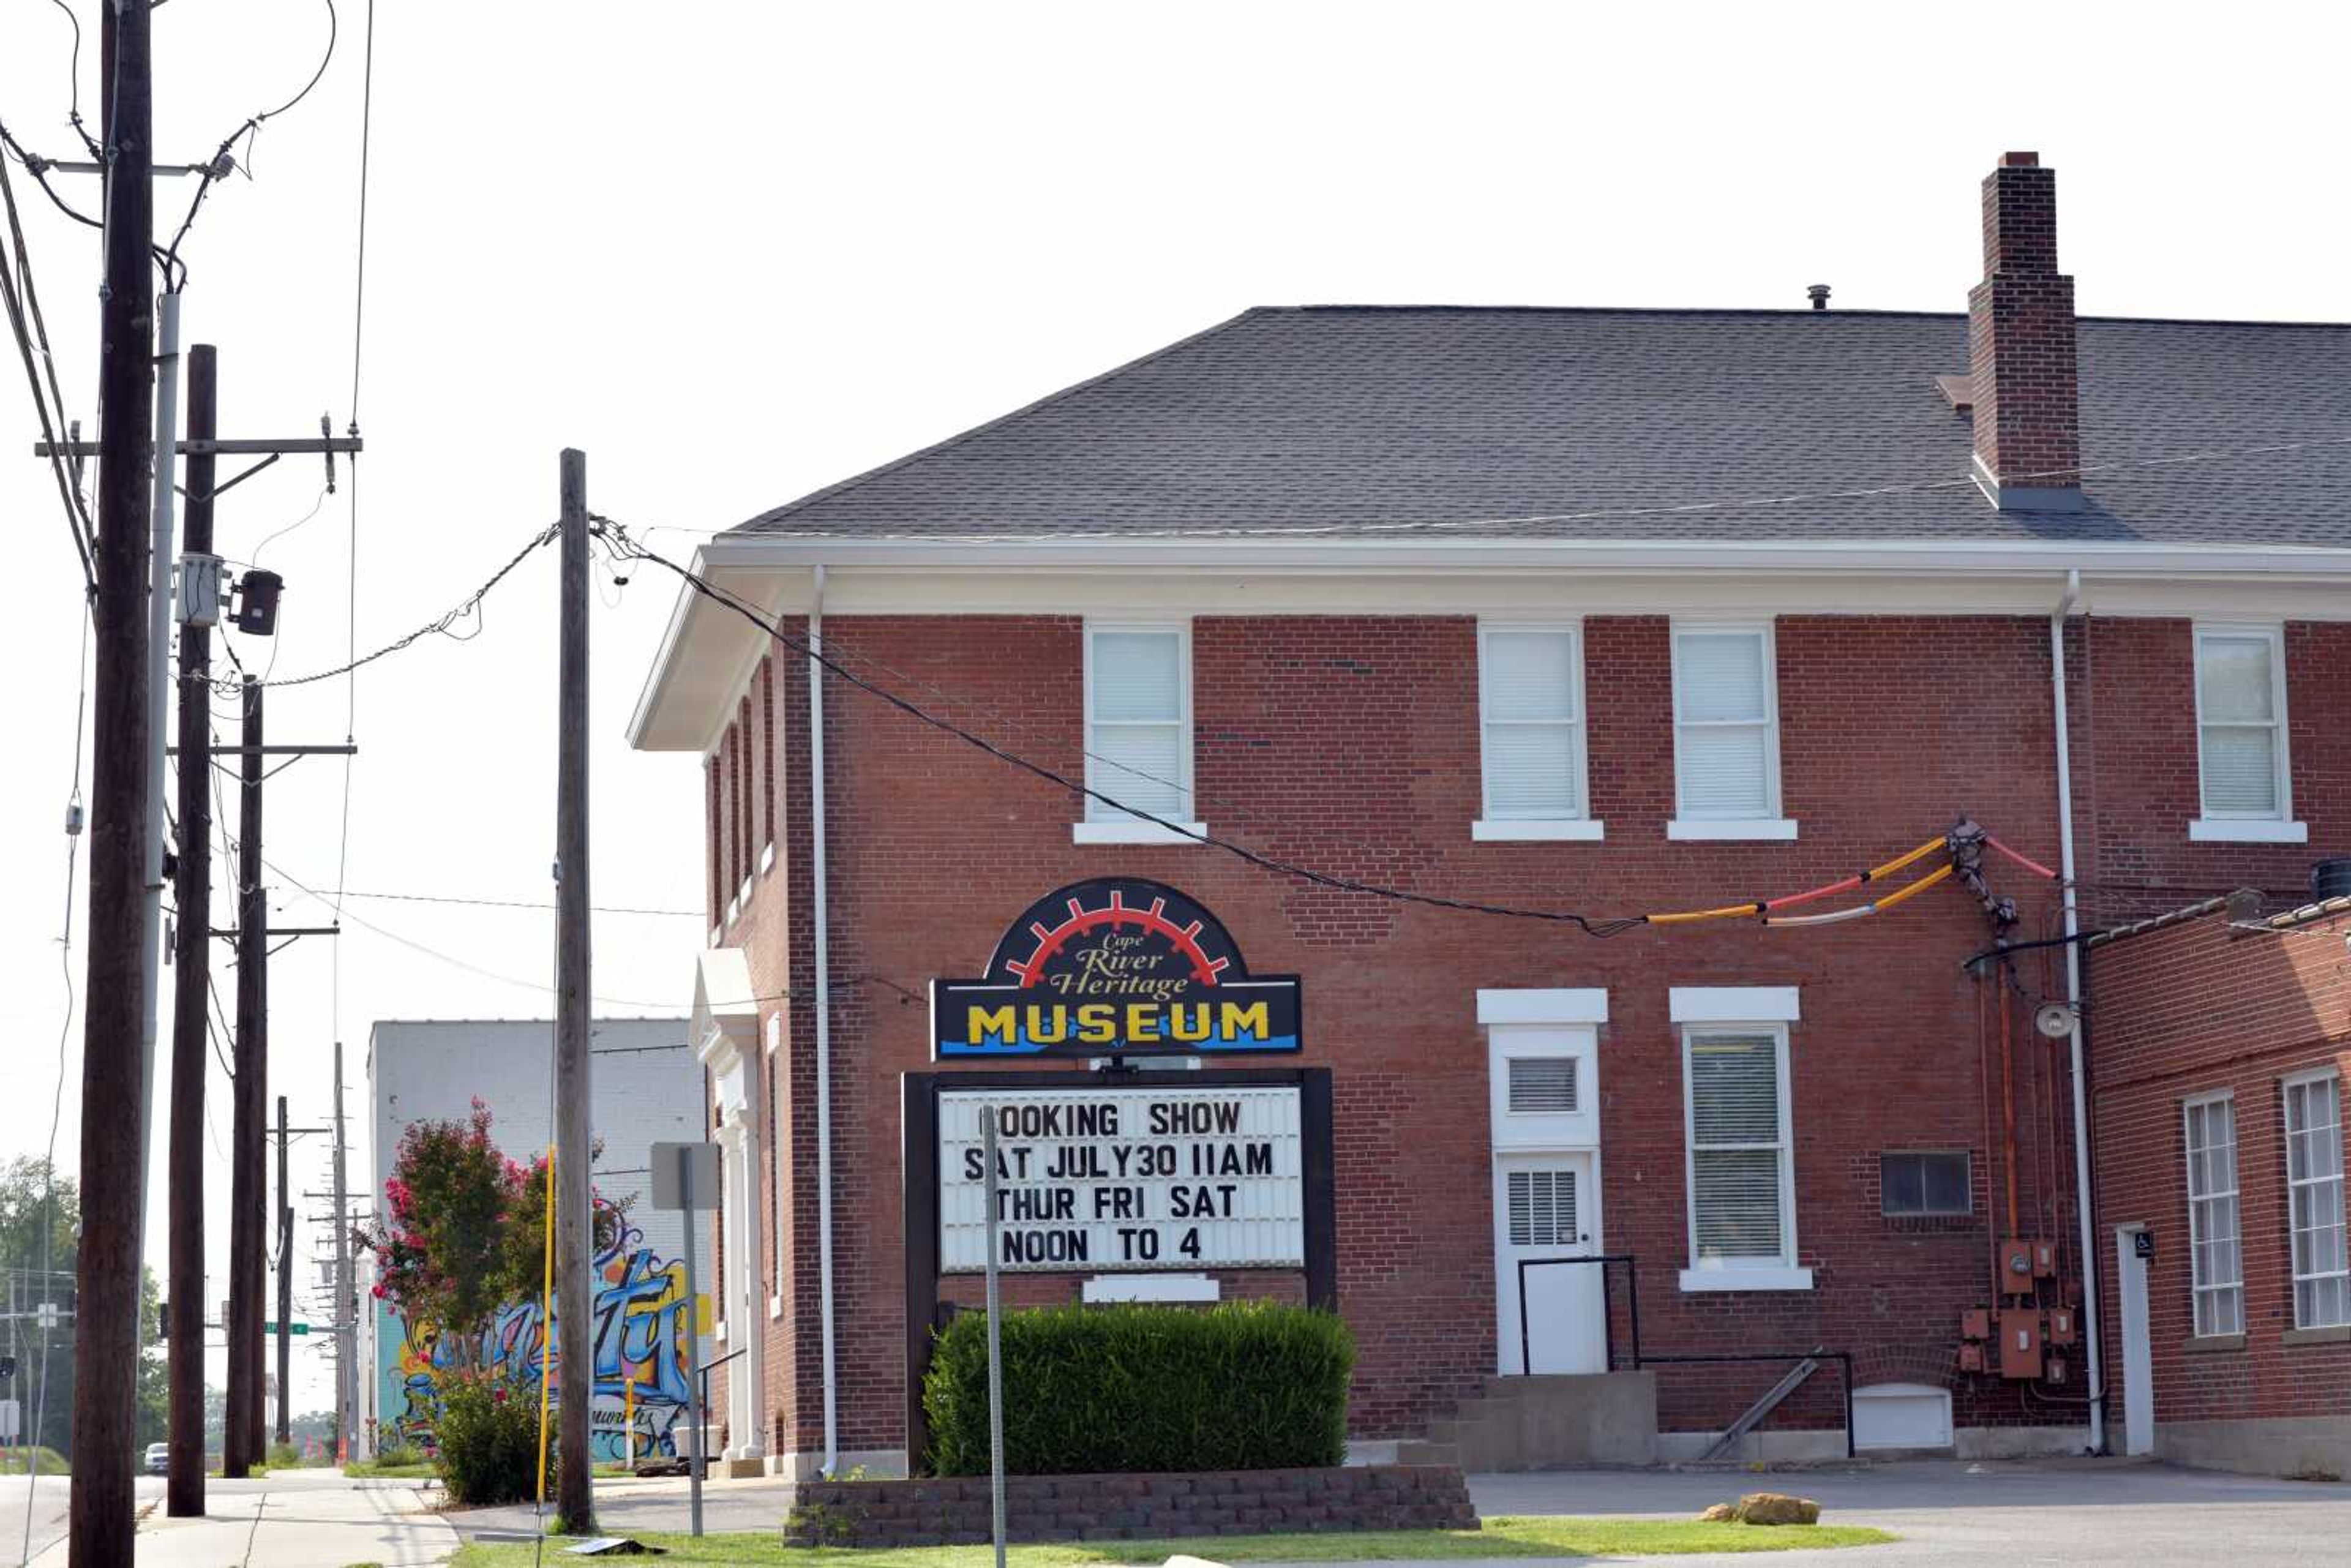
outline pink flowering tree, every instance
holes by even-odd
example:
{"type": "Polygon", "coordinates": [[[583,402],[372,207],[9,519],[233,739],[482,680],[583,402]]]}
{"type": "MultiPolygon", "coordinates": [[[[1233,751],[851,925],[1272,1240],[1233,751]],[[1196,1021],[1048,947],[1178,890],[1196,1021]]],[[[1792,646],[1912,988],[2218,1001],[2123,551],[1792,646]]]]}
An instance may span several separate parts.
{"type": "MultiPolygon", "coordinates": [[[[410,1124],[401,1138],[385,1191],[384,1219],[359,1229],[354,1240],[378,1257],[377,1298],[387,1300],[405,1320],[435,1324],[446,1354],[460,1368],[478,1366],[484,1335],[505,1306],[538,1296],[543,1282],[547,1174],[543,1154],[526,1167],[505,1156],[491,1137],[492,1114],[477,1097],[464,1121],[423,1121],[410,1124]]],[[[598,1199],[593,1203],[594,1243],[600,1251],[612,1243],[622,1219],[620,1207],[598,1199]]]]}

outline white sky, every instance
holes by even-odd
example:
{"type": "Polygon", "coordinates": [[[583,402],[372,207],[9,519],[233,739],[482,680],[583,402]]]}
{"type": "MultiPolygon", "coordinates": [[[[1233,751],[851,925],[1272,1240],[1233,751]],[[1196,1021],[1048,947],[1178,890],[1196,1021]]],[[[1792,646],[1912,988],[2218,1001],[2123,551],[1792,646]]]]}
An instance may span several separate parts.
{"type": "MultiPolygon", "coordinates": [[[[363,650],[440,614],[555,514],[558,448],[588,450],[591,505],[628,522],[716,529],[1260,303],[1385,302],[1799,307],[1816,280],[1844,308],[1959,308],[1980,269],[1977,183],[2004,148],[2034,147],[2061,172],[2062,254],[2085,313],[2346,320],[2339,68],[2351,31],[2341,7],[2040,6],[2023,14],[1873,5],[881,5],[408,2],[377,19],[358,622],[363,650]]],[[[496,595],[472,643],[431,639],[364,672],[359,685],[348,885],[362,891],[543,901],[552,848],[553,553],[543,552],[496,595]]],[[[342,0],[342,44],[312,98],[260,132],[253,173],[215,190],[189,242],[185,340],[220,344],[224,435],[302,434],[347,420],[364,0],[342,0]]],[[[1,960],[0,1155],[43,1148],[65,997],[58,967],[79,580],[14,364],[0,371],[0,512],[15,550],[7,648],[21,674],[0,789],[1,960]]],[[[299,943],[273,965],[272,1082],[305,1126],[326,1118],[331,1040],[347,1041],[355,1124],[370,1019],[547,1014],[551,914],[364,901],[349,916],[529,985],[502,985],[347,923],[338,1012],[326,940],[299,943]]],[[[594,616],[596,901],[694,911],[703,899],[696,763],[628,751],[622,731],[671,601],[652,570],[594,616]]],[[[200,162],[243,117],[290,96],[324,45],[324,0],[174,0],[157,15],[158,140],[164,159],[200,162]]],[[[349,487],[260,558],[288,580],[277,674],[341,661],[349,487]]],[[[51,0],[0,0],[0,118],[35,151],[67,156],[68,25],[51,0]]],[[[95,382],[97,247],[13,171],[68,397],[88,405],[95,382]]],[[[595,992],[673,1012],[688,1002],[699,921],[609,915],[597,923],[595,992]]],[[[341,764],[311,759],[272,783],[269,859],[318,889],[335,881],[341,764]]],[[[319,467],[290,459],[220,503],[219,548],[243,557],[318,499],[319,467]]],[[[340,683],[271,695],[273,740],[340,740],[340,683]]],[[[80,1130],[78,1021],[70,1035],[57,1157],[74,1170],[80,1130]]],[[[216,1153],[208,1180],[214,1300],[225,1274],[226,1167],[216,1153]]],[[[96,0],[73,0],[86,25],[81,101],[96,123],[96,0]]],[[[323,1354],[298,1355],[298,1409],[329,1401],[323,1354]]],[[[314,925],[324,912],[277,880],[282,918],[314,925]]],[[[324,1186],[321,1140],[297,1144],[297,1176],[324,1186]]],[[[188,186],[167,183],[157,217],[175,223],[188,186]]],[[[213,1123],[226,1136],[226,1081],[214,1071],[213,1123]]]]}

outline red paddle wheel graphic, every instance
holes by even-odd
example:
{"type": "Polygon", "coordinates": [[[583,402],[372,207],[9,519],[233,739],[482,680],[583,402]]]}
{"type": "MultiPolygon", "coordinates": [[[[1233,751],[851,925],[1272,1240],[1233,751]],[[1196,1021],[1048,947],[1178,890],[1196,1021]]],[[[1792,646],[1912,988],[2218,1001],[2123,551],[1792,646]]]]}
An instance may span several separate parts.
{"type": "Polygon", "coordinates": [[[1197,941],[1205,925],[1197,919],[1180,926],[1165,914],[1165,899],[1155,897],[1146,909],[1126,906],[1121,891],[1110,890],[1106,907],[1089,911],[1075,895],[1066,900],[1068,917],[1050,926],[1042,921],[1032,921],[1029,929],[1039,944],[1026,960],[1008,960],[1003,967],[1027,988],[1038,985],[1047,966],[1071,939],[1105,928],[1129,928],[1163,936],[1190,966],[1194,981],[1212,987],[1231,961],[1227,957],[1209,958],[1197,941]]]}

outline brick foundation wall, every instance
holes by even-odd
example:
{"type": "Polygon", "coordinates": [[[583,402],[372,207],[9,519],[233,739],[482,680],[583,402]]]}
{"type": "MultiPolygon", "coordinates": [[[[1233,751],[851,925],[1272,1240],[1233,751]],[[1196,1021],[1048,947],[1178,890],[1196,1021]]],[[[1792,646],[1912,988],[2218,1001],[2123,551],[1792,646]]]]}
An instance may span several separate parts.
{"type": "MultiPolygon", "coordinates": [[[[1479,1523],[1460,1469],[1436,1466],[1375,1466],[1286,1470],[1007,1477],[1007,1538],[1018,1542],[1061,1542],[1327,1531],[1418,1529],[1475,1530],[1479,1523]]],[[[801,1484],[793,1490],[783,1535],[787,1546],[904,1547],[985,1542],[992,1538],[991,1490],[988,1477],[801,1484]]]]}
{"type": "MultiPolygon", "coordinates": [[[[1592,942],[1565,926],[1439,912],[1299,885],[1206,848],[1075,846],[1077,801],[828,677],[826,694],[840,1445],[852,1454],[904,1445],[898,1074],[929,1065],[923,989],[933,976],[974,973],[1007,922],[1041,891],[1092,874],[1156,876],[1215,909],[1256,969],[1304,977],[1307,1062],[1335,1070],[1342,1304],[1362,1346],[1349,1420],[1357,1438],[1416,1436],[1498,1367],[1486,1040],[1474,1017],[1479,988],[1605,987],[1611,1009],[1598,1048],[1604,1246],[1639,1255],[1644,1345],[1654,1352],[1828,1347],[1855,1354],[1857,1379],[1952,1386],[1959,1425],[2043,1425],[2074,1416],[1954,1369],[1959,1312],[1988,1302],[1993,1209],[1976,989],[1959,967],[1988,938],[1981,914],[1956,889],[1936,889],[1888,916],[1809,933],[1731,925],[1592,942]],[[1681,1293],[1687,1243],[1679,1036],[1667,1016],[1670,986],[1796,985],[1804,1016],[1790,1031],[1799,1261],[1816,1271],[1810,1292],[1681,1293]],[[1895,1221],[1879,1214],[1879,1151],[1967,1148],[1976,1168],[1975,1210],[1962,1220],[1895,1221]]],[[[1813,886],[1884,858],[1971,813],[2023,851],[2053,862],[2056,840],[2047,622],[2037,618],[1782,616],[1777,622],[1783,808],[1801,828],[1794,843],[1668,842],[1674,796],[1668,621],[1654,615],[1584,619],[1590,797],[1604,843],[1472,843],[1479,806],[1476,624],[1471,617],[1199,617],[1194,624],[1196,783],[1209,830],[1270,854],[1425,893],[1611,913],[1684,907],[1813,886]]],[[[2092,923],[2179,904],[2178,886],[2298,885],[2310,851],[2188,843],[2197,803],[2188,622],[2099,622],[2069,632],[2077,818],[2092,923]]],[[[747,948],[762,1012],[778,1017],[782,1315],[766,1322],[768,1452],[821,1448],[811,946],[806,668],[777,653],[777,858],[720,940],[747,948]]],[[[827,645],[864,674],[1050,767],[1081,772],[1081,621],[1056,616],[852,616],[827,622],[827,645]]],[[[2351,662],[2351,627],[2292,625],[2287,633],[2296,810],[2317,843],[2351,838],[2351,738],[2321,732],[2351,662]]],[[[2021,1157],[2032,1230],[2071,1236],[2069,1133],[2058,1053],[2039,1055],[2021,1157]]],[[[1680,1369],[1660,1378],[1660,1418],[1669,1431],[1723,1426],[1774,1373],[1680,1369]]],[[[2022,900],[2026,936],[2053,928],[2047,886],[1996,862],[1995,883],[2022,900]]],[[[1843,1408],[1825,1375],[1775,1416],[1773,1425],[1835,1426],[1843,1408]]],[[[1023,1277],[1014,1302],[1072,1300],[1073,1277],[1023,1277]]],[[[1228,1276],[1227,1293],[1294,1293],[1287,1276],[1228,1276]]],[[[2024,983],[2056,995],[2062,965],[2027,964],[2024,983]]],[[[762,1221],[763,1272],[777,1274],[776,1227],[762,1221]]]]}
{"type": "MultiPolygon", "coordinates": [[[[2182,925],[2093,948],[2090,958],[2095,999],[2092,1082],[2100,1244],[2112,1249],[2116,1226],[2141,1223],[2156,1234],[2156,1254],[2147,1266],[2149,1337],[2158,1449],[2163,1427],[2174,1423],[2325,1416],[2351,1423],[2351,1337],[2315,1340],[2294,1332],[2280,1079],[2315,1067],[2351,1072],[2351,976],[2344,958],[2351,918],[2323,921],[2283,935],[2234,933],[2223,911],[2182,925]],[[2222,1089],[2233,1092],[2246,1333],[2240,1346],[2194,1342],[2182,1102],[2222,1089]]],[[[2108,1345],[2109,1383],[2118,1393],[2110,1416],[2119,1427],[2122,1350],[2118,1337],[2108,1345]]],[[[2110,1251],[2102,1291],[2109,1324],[2121,1322],[2110,1251]]]]}

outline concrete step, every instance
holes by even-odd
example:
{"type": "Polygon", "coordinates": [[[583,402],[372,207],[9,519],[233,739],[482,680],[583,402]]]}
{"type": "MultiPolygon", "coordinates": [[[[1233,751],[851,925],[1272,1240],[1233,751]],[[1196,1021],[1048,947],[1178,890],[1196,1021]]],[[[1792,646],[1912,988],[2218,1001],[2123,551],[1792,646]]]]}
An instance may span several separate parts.
{"type": "Polygon", "coordinates": [[[1653,1373],[1584,1374],[1491,1378],[1483,1396],[1458,1402],[1450,1437],[1462,1468],[1472,1472],[1556,1469],[1594,1465],[1646,1465],[1655,1462],[1656,1445],[1656,1383],[1653,1373]]]}
{"type": "Polygon", "coordinates": [[[1437,1465],[1456,1466],[1459,1465],[1459,1457],[1454,1444],[1405,1439],[1398,1444],[1395,1462],[1401,1465],[1437,1465]]]}

